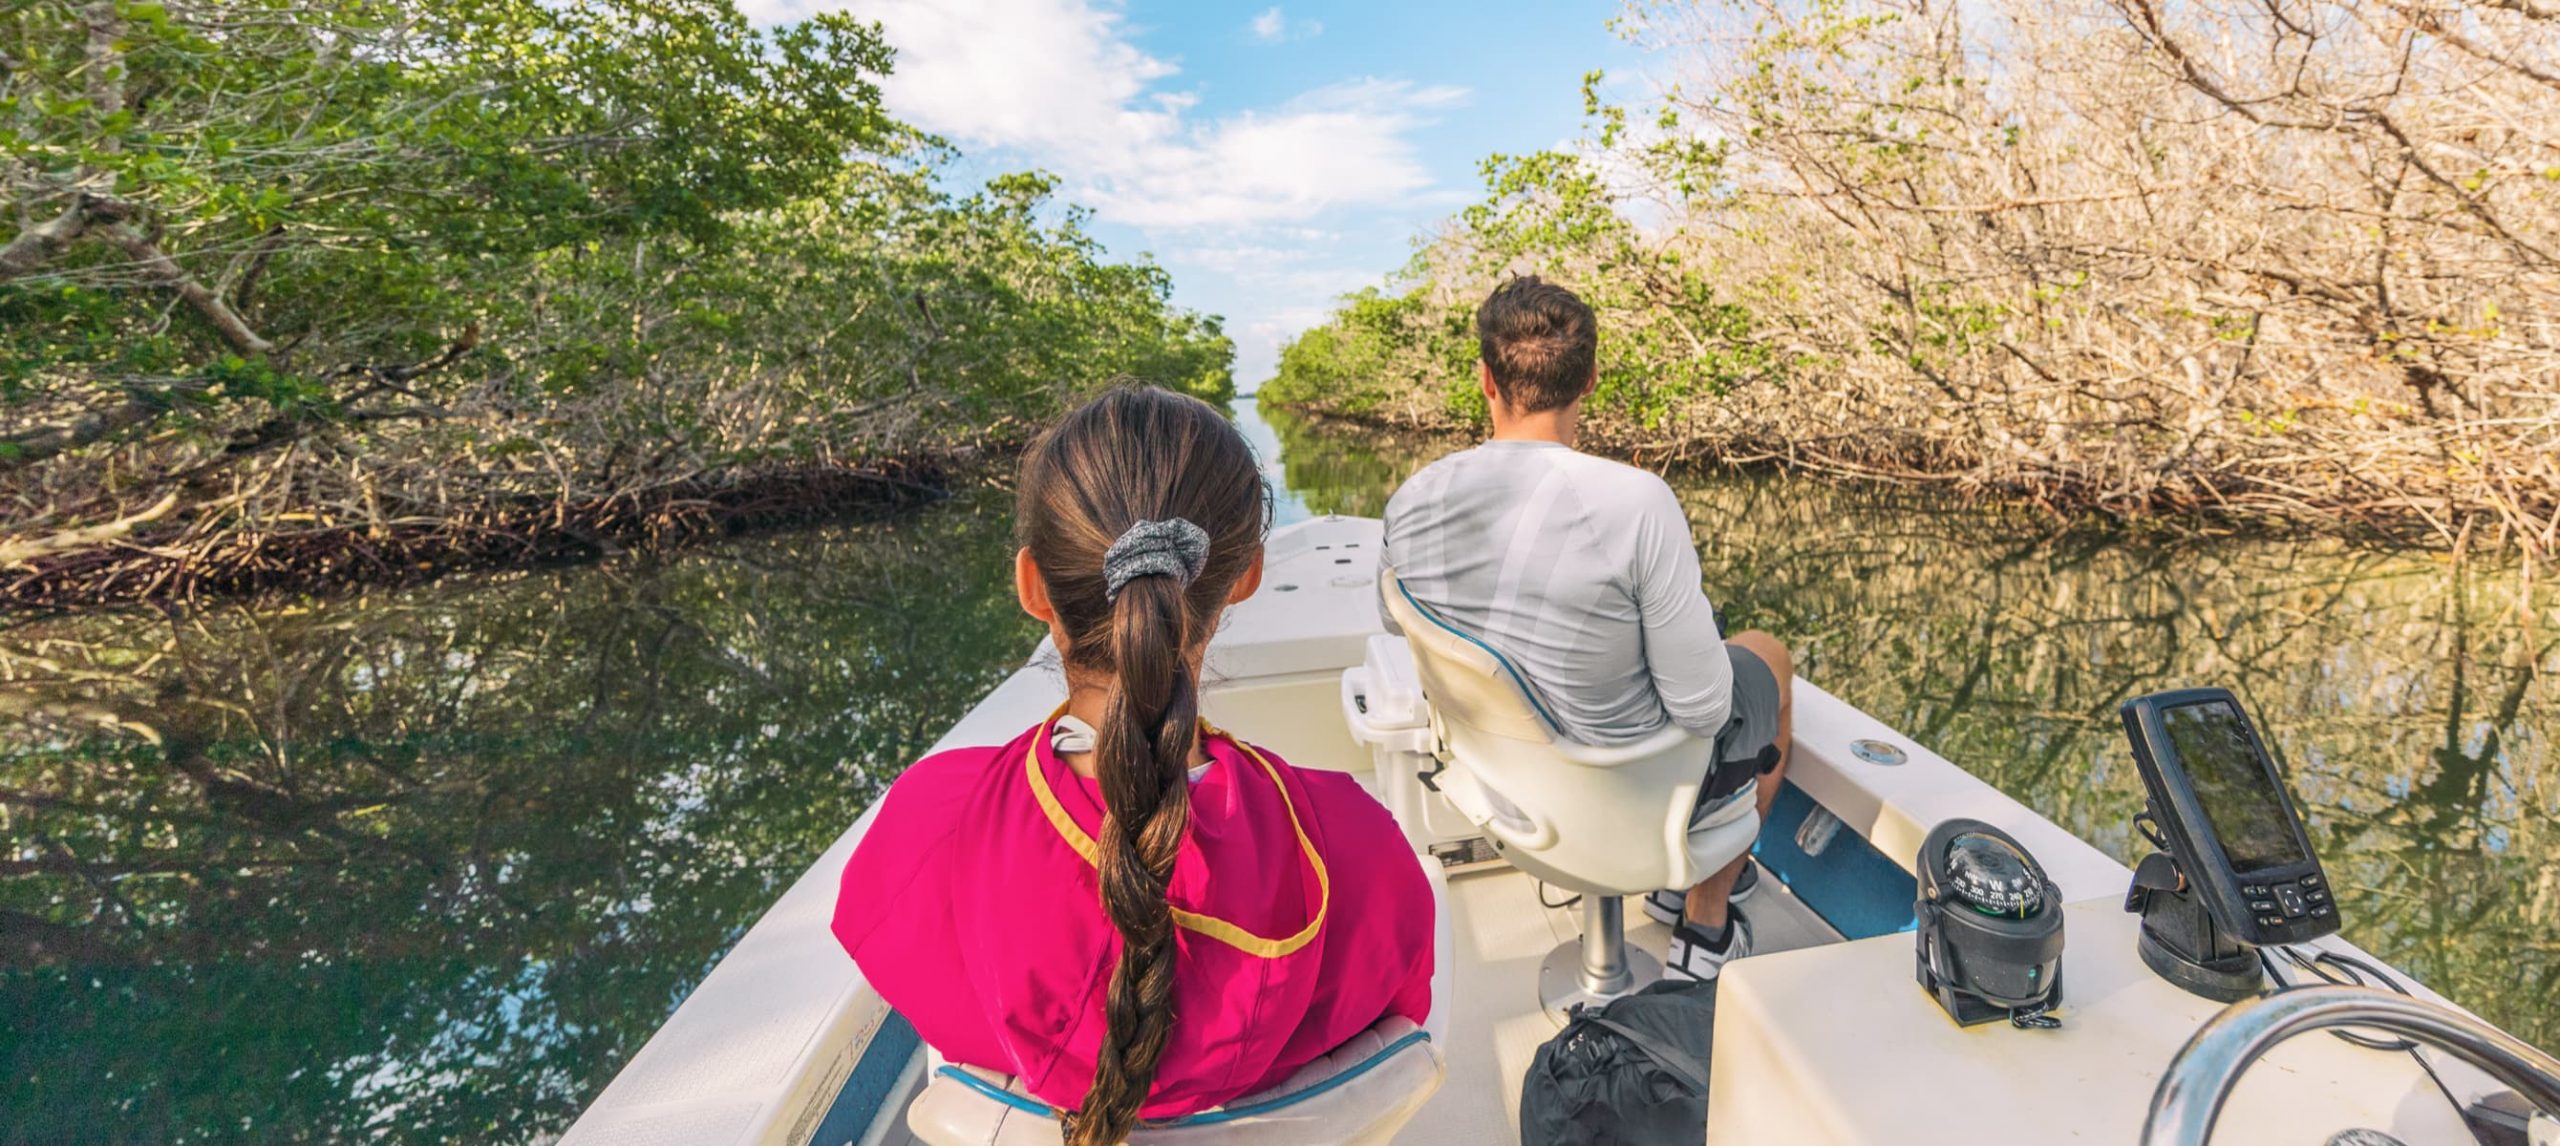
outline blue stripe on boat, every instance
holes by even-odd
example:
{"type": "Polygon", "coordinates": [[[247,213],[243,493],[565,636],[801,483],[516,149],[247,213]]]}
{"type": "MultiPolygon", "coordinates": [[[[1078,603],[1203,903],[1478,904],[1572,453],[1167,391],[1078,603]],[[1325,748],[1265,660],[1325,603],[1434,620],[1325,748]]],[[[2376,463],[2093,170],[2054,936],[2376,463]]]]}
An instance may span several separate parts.
{"type": "Polygon", "coordinates": [[[1397,588],[1419,615],[1445,631],[1479,648],[1491,656],[1513,681],[1539,718],[1552,731],[1560,735],[1564,727],[1546,708],[1536,690],[1510,659],[1485,641],[1447,622],[1412,595],[1399,579],[1397,588]]]}
{"type": "MultiPolygon", "coordinates": [[[[1365,1074],[1406,1048],[1428,1041],[1428,1033],[1417,1029],[1394,1041],[1356,1065],[1303,1090],[1268,1101],[1241,1106],[1213,1109],[1156,1125],[1170,1127],[1217,1124],[1272,1113],[1329,1092],[1365,1074]]],[[[1026,1096],[1011,1092],[959,1067],[947,1065],[936,1071],[992,1100],[1039,1117],[1054,1117],[1054,1109],[1026,1096]]]]}
{"type": "Polygon", "coordinates": [[[1854,940],[1914,930],[1915,879],[1847,825],[1842,825],[1819,856],[1809,856],[1796,845],[1796,831],[1819,805],[1793,782],[1784,784],[1766,819],[1754,852],[1760,864],[1786,882],[1790,891],[1847,939],[1854,940]]]}
{"type": "Polygon", "coordinates": [[[812,1146],[844,1146],[861,1141],[876,1121],[908,1063],[921,1045],[913,1025],[893,1011],[872,1038],[811,1139],[812,1146]]]}
{"type": "Polygon", "coordinates": [[[1055,1116],[1052,1108],[1028,1097],[1011,1092],[955,1065],[945,1065],[936,1072],[942,1076],[954,1080],[988,1098],[1018,1110],[1044,1118],[1055,1116]]]}

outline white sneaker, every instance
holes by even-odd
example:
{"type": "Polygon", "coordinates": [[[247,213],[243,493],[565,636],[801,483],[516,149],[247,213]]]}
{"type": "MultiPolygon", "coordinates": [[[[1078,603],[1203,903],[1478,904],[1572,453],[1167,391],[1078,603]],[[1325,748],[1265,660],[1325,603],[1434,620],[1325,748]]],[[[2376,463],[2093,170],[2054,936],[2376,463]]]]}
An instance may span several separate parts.
{"type": "MultiPolygon", "coordinates": [[[[1644,898],[1642,907],[1648,917],[1667,926],[1676,926],[1685,915],[1686,889],[1664,889],[1648,893],[1644,898]]],[[[1728,897],[1728,904],[1738,904],[1748,899],[1755,891],[1760,878],[1760,867],[1755,859],[1747,859],[1742,871],[1728,897]]]]}
{"type": "Polygon", "coordinates": [[[1726,961],[1750,955],[1753,945],[1751,927],[1739,909],[1730,909],[1725,945],[1721,949],[1711,946],[1704,935],[1683,922],[1674,926],[1667,950],[1663,973],[1665,979],[1677,981],[1706,981],[1716,979],[1726,961]]]}

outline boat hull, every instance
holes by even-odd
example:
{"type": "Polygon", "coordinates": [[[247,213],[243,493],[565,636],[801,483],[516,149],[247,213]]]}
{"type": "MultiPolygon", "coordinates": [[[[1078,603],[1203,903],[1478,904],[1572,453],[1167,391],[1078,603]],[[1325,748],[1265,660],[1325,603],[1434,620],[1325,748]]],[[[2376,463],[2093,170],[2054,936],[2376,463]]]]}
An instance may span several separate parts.
{"type": "MultiPolygon", "coordinates": [[[[830,933],[840,871],[872,821],[868,812],[815,860],[613,1080],[562,1140],[569,1145],[675,1142],[764,1146],[907,1141],[900,1116],[917,1071],[913,1033],[863,980],[830,933]]],[[[1942,757],[1809,681],[1797,681],[1789,784],[1762,837],[1761,859],[1777,875],[1750,908],[1763,952],[1890,935],[1909,926],[1913,860],[1930,827],[1953,816],[1983,820],[2005,829],[2035,854],[2070,901],[2119,901],[2132,875],[2122,864],[1942,757]]],[[[1302,766],[1368,775],[1373,761],[1351,737],[1343,712],[1342,673],[1362,663],[1369,638],[1382,631],[1374,598],[1378,521],[1322,517],[1274,532],[1262,592],[1231,610],[1213,644],[1204,675],[1203,715],[1302,766]]],[[[1529,1056],[1555,1029],[1535,1005],[1535,958],[1576,934],[1576,914],[1545,905],[1526,877],[1497,864],[1451,881],[1457,940],[1448,1083],[1399,1139],[1417,1142],[1516,1141],[1518,1087],[1529,1056]]],[[[975,706],[936,743],[939,748],[1005,742],[1048,715],[1066,694],[1055,652],[1045,641],[1028,662],[975,706]]],[[[2105,1083],[2148,1091],[2166,1056],[2105,1083]]],[[[1889,1062],[1795,1063],[1790,1070],[1874,1072],[1889,1062]]],[[[1660,926],[1639,921],[1629,941],[1659,948],[1660,926]]],[[[1927,1005],[1915,987],[1869,1006],[1927,1005]]],[[[1762,1081],[1752,1089],[1805,1090],[1791,1081],[1762,1081]]]]}

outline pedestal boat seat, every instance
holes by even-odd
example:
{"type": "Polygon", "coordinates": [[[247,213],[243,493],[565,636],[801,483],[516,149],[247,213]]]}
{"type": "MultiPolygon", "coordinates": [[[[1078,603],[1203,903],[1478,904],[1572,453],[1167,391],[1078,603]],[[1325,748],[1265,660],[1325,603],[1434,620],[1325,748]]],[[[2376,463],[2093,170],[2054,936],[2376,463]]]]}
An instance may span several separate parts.
{"type": "Polygon", "coordinates": [[[1528,679],[1490,643],[1447,622],[1410,595],[1392,568],[1382,569],[1378,584],[1387,613],[1404,633],[1428,708],[1442,769],[1429,780],[1447,801],[1482,831],[1508,864],[1547,884],[1582,894],[1582,936],[1553,950],[1540,967],[1540,998],[1552,1017],[1578,1002],[1600,1002],[1639,988],[1660,976],[1659,961],[1626,946],[1621,897],[1693,885],[1751,849],[1760,829],[1757,811],[1693,833],[1690,824],[1697,797],[1711,767],[1713,745],[1674,724],[1633,745],[1597,747],[1566,740],[1528,679]]]}

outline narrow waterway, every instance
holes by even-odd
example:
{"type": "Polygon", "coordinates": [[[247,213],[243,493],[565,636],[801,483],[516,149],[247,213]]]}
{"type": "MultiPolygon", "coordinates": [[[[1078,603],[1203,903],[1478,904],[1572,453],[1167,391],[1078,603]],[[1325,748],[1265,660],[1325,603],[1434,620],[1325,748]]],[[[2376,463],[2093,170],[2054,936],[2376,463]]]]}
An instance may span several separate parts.
{"type": "MultiPolygon", "coordinates": [[[[1006,498],[986,489],[901,521],[752,538],[680,554],[336,599],[11,623],[0,635],[0,1142],[393,1140],[525,1142],[564,1126],[773,898],[945,726],[1016,663],[1037,635],[1010,605],[1006,498]]],[[[1917,495],[1761,477],[1682,477],[1712,596],[1733,622],[1786,634],[1809,675],[2123,858],[2139,793],[2114,718],[2122,699],[2178,684],[2228,684],[2261,713],[2288,758],[2354,938],[2537,1043],[2560,1044],[2560,710],[2560,598],[2505,564],[2380,553],[2319,541],[2129,539],[1917,495]]],[[[1320,512],[1376,514],[1400,478],[1447,447],[1301,423],[1243,401],[1238,416],[1269,462],[1283,521],[1320,512]]]]}

